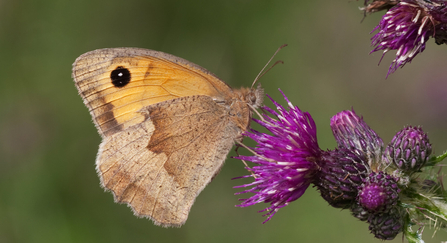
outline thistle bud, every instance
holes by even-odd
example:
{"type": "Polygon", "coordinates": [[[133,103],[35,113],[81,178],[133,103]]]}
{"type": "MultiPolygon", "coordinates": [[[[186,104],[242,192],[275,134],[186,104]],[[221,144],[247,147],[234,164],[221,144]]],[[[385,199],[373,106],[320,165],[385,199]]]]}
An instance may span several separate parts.
{"type": "Polygon", "coordinates": [[[388,158],[391,158],[392,163],[400,170],[408,173],[412,173],[418,171],[422,168],[429,158],[431,154],[432,150],[428,137],[423,131],[420,127],[416,127],[408,126],[402,130],[397,133],[389,144],[386,149],[386,154],[388,158]]]}
{"type": "Polygon", "coordinates": [[[338,208],[349,208],[355,202],[358,192],[358,188],[362,183],[367,174],[367,167],[364,163],[365,159],[353,153],[346,149],[339,149],[332,151],[328,151],[322,154],[320,165],[320,170],[316,180],[314,183],[320,191],[322,197],[332,206],[338,208]]]}
{"type": "Polygon", "coordinates": [[[398,187],[397,183],[397,179],[383,172],[372,172],[369,176],[365,178],[363,184],[359,188],[358,196],[357,200],[360,205],[367,211],[371,213],[380,213],[389,212],[397,203],[399,196],[400,189],[398,187]]]}
{"type": "Polygon", "coordinates": [[[371,214],[367,221],[370,223],[369,229],[374,236],[379,239],[386,240],[391,240],[395,238],[402,230],[404,224],[402,215],[396,207],[392,211],[387,213],[371,214]]]}
{"type": "Polygon", "coordinates": [[[366,123],[363,118],[359,116],[353,111],[348,110],[340,112],[331,118],[331,128],[339,148],[345,148],[355,153],[365,157],[365,160],[369,166],[381,160],[381,158],[383,147],[383,141],[366,123]]]}

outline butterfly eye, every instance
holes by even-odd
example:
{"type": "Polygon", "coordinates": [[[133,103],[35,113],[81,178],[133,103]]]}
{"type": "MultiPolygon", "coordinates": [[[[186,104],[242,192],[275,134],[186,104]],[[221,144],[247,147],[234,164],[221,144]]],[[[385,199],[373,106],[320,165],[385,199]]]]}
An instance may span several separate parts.
{"type": "Polygon", "coordinates": [[[129,83],[131,79],[131,75],[129,70],[126,68],[122,66],[118,66],[115,70],[112,71],[110,77],[114,86],[118,88],[121,88],[125,86],[129,83]]]}
{"type": "Polygon", "coordinates": [[[250,92],[249,99],[251,103],[251,104],[255,104],[257,99],[257,98],[254,92],[250,92]]]}

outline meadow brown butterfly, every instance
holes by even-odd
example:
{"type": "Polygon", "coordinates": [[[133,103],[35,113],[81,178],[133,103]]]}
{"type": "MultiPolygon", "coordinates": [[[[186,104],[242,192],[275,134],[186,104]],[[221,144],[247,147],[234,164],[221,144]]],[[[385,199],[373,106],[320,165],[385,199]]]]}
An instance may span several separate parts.
{"type": "Polygon", "coordinates": [[[102,138],[96,161],[96,169],[103,187],[113,193],[116,202],[129,204],[136,216],[151,218],[157,226],[180,226],[185,223],[194,200],[207,184],[217,175],[236,139],[241,139],[241,133],[249,128],[253,110],[261,105],[263,100],[263,88],[243,88],[234,90],[206,69],[181,58],[161,52],[136,48],[112,48],[92,51],[82,55],[74,62],[72,75],[79,93],[90,112],[94,122],[102,138]]]}

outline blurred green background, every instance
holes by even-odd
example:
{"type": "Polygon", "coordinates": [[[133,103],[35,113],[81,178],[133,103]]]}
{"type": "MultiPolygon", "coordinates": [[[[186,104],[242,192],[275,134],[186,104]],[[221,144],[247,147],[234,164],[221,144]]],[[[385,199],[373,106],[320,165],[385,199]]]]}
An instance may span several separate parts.
{"type": "MultiPolygon", "coordinates": [[[[232,195],[239,190],[231,187],[250,181],[229,179],[246,174],[240,161],[229,158],[220,174],[198,197],[187,222],[182,228],[163,228],[155,226],[150,220],[136,218],[128,207],[114,203],[112,195],[100,188],[94,164],[100,138],[71,78],[71,65],[80,54],[99,48],[112,47],[140,47],[167,52],[194,62],[213,72],[234,87],[248,86],[278,47],[285,43],[290,44],[274,58],[285,61],[284,65],[278,65],[260,80],[267,93],[285,105],[277,89],[281,88],[295,105],[311,113],[317,124],[320,148],[331,149],[336,145],[329,126],[329,119],[338,112],[353,107],[386,142],[405,125],[421,125],[428,134],[437,155],[447,148],[447,86],[445,62],[447,48],[437,46],[431,39],[425,51],[411,63],[385,79],[389,65],[395,53],[389,53],[378,67],[381,53],[369,55],[371,32],[383,13],[368,16],[361,24],[363,13],[357,9],[364,1],[336,0],[290,1],[244,0],[210,1],[202,0],[98,1],[94,0],[62,1],[2,0],[0,7],[0,242],[258,242],[380,242],[369,233],[367,224],[352,217],[349,212],[330,208],[314,188],[309,188],[302,198],[281,210],[267,224],[257,211],[268,205],[260,205],[248,208],[236,208],[238,196],[232,195]]],[[[447,239],[447,233],[439,232],[435,238],[430,238],[433,230],[426,228],[425,242],[439,242],[447,239]]],[[[400,234],[393,242],[401,242],[400,234]]]]}

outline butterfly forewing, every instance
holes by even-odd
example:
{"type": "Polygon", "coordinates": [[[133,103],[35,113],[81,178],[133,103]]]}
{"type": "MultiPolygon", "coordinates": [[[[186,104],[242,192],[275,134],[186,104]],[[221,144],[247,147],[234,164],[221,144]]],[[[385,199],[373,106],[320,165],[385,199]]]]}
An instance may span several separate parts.
{"type": "Polygon", "coordinates": [[[80,56],[73,65],[73,76],[79,92],[90,111],[101,135],[106,136],[120,131],[143,121],[143,117],[138,111],[145,107],[164,101],[192,95],[206,95],[220,101],[233,96],[232,89],[207,70],[185,60],[165,53],[149,50],[134,48],[114,48],[112,49],[102,49],[90,52],[80,56]]]}

